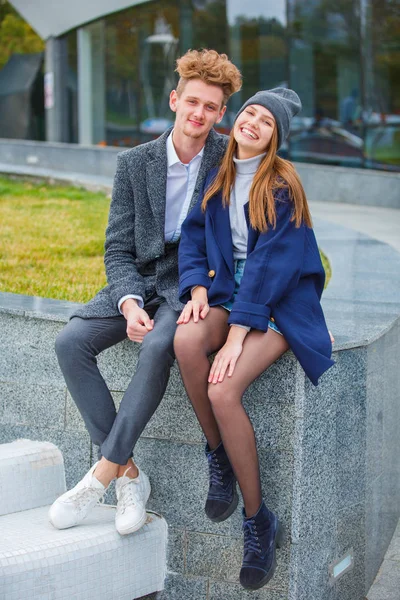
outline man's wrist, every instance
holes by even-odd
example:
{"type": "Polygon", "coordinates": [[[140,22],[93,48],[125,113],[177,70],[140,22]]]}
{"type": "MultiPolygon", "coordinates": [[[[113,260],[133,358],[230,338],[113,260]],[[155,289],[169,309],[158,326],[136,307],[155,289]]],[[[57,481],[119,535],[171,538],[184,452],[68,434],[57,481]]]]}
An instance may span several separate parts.
{"type": "Polygon", "coordinates": [[[124,317],[127,319],[130,311],[138,308],[138,302],[136,298],[128,298],[120,305],[120,309],[124,317]]]}

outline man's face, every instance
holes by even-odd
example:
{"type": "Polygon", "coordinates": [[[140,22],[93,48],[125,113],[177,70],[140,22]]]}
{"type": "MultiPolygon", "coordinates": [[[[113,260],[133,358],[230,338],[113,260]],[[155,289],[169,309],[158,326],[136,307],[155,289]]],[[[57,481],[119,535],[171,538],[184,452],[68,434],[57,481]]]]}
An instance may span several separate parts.
{"type": "Polygon", "coordinates": [[[219,86],[206,84],[201,79],[194,79],[188,81],[179,96],[175,89],[170,93],[170,107],[172,111],[176,113],[175,126],[175,130],[181,134],[195,139],[206,138],[213,125],[220,122],[226,110],[226,106],[223,106],[223,91],[219,86]]]}

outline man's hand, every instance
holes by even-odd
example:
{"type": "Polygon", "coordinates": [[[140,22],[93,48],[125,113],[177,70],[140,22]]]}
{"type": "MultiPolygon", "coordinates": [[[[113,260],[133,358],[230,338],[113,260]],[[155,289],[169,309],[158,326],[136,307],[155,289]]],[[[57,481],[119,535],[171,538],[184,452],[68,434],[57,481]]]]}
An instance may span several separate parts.
{"type": "Polygon", "coordinates": [[[199,321],[199,319],[205,319],[210,309],[208,302],[207,291],[205,287],[201,286],[197,286],[192,293],[192,300],[187,303],[181,313],[177,321],[177,324],[185,324],[189,322],[192,316],[195,323],[199,321]]]}
{"type": "Polygon", "coordinates": [[[154,328],[154,320],[150,318],[146,311],[138,306],[136,300],[131,298],[124,301],[120,307],[127,322],[127,335],[130,340],[141,344],[146,334],[154,328]]]}

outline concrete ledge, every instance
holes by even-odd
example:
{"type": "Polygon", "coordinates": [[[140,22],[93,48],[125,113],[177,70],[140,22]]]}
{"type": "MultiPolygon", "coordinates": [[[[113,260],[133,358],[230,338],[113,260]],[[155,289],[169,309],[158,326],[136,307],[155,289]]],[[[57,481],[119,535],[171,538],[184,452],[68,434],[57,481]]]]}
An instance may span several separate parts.
{"type": "MultiPolygon", "coordinates": [[[[317,221],[316,231],[319,244],[331,260],[333,276],[323,301],[328,324],[336,339],[334,358],[337,364],[324,375],[317,389],[312,386],[289,351],[251,386],[244,402],[254,424],[258,443],[263,490],[268,504],[278,513],[288,532],[287,544],[279,551],[276,577],[256,596],[261,600],[362,600],[375,577],[397,524],[400,510],[400,443],[398,438],[400,373],[397,362],[400,345],[400,255],[387,245],[333,224],[317,221]],[[333,584],[329,583],[329,566],[350,551],[354,557],[353,567],[333,584]]],[[[145,430],[134,454],[140,466],[148,473],[152,483],[151,509],[161,513],[169,524],[168,574],[163,599],[187,598],[225,600],[248,598],[237,583],[242,547],[239,510],[227,522],[216,525],[207,520],[202,510],[208,482],[202,435],[185,394],[178,370],[174,365],[165,398],[145,430]]],[[[2,334],[0,356],[0,442],[22,437],[50,441],[58,445],[64,453],[68,488],[79,481],[96,456],[79,414],[69,397],[53,351],[55,337],[73,308],[69,304],[9,295],[0,295],[2,334]]],[[[118,405],[137,361],[137,348],[127,340],[99,356],[99,365],[118,405]]]]}
{"type": "MultiPolygon", "coordinates": [[[[0,172],[6,173],[44,177],[71,182],[91,187],[101,187],[109,192],[115,172],[117,153],[125,148],[86,146],[68,144],[0,139],[0,172]]],[[[400,173],[377,171],[379,170],[340,167],[306,163],[294,163],[300,175],[309,200],[346,203],[394,208],[400,208],[400,173]]]]}
{"type": "Polygon", "coordinates": [[[379,171],[371,169],[349,168],[316,164],[294,163],[303,183],[307,197],[309,201],[317,201],[354,204],[400,209],[400,173],[379,171]]]}
{"type": "Polygon", "coordinates": [[[48,169],[65,173],[79,173],[87,175],[113,178],[116,168],[116,157],[119,152],[127,148],[87,146],[75,144],[40,142],[4,139],[0,139],[0,163],[22,167],[48,169]]]}

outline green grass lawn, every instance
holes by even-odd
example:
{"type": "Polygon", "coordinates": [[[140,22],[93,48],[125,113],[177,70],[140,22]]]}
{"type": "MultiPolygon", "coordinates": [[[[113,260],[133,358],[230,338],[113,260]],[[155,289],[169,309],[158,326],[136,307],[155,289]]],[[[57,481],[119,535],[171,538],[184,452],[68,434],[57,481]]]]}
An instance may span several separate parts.
{"type": "Polygon", "coordinates": [[[103,193],[95,193],[72,187],[51,186],[46,183],[34,183],[30,181],[14,180],[0,176],[0,204],[1,224],[0,247],[0,290],[9,292],[81,302],[87,302],[106,282],[103,260],[104,244],[104,236],[110,200],[103,193]]]}
{"type": "MultiPolygon", "coordinates": [[[[73,187],[56,186],[0,176],[0,204],[1,224],[0,247],[0,291],[80,302],[87,302],[106,282],[103,259],[104,239],[110,200],[103,193],[95,193],[73,187]]],[[[321,255],[328,281],[330,276],[330,265],[322,251],[321,255]]]]}

